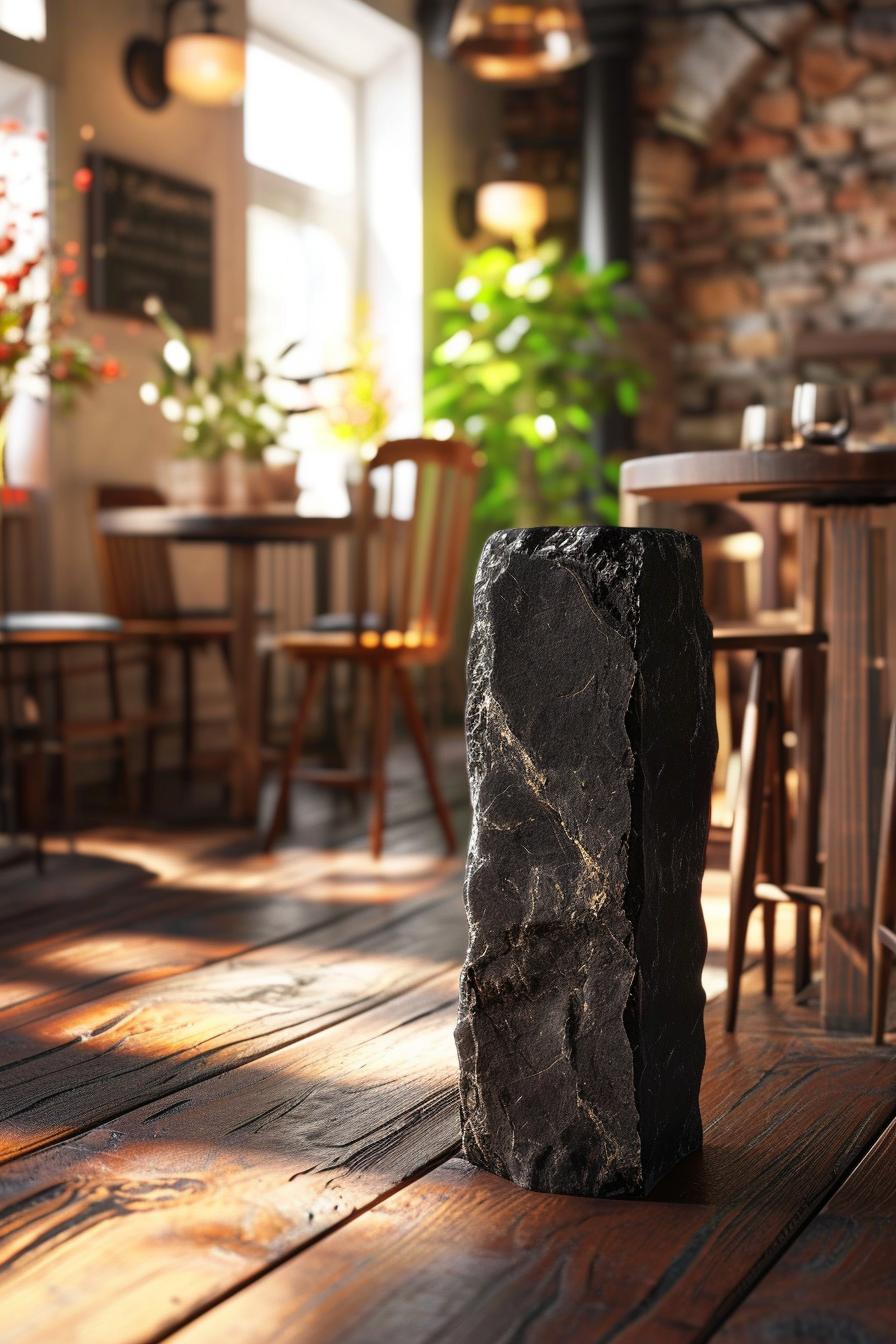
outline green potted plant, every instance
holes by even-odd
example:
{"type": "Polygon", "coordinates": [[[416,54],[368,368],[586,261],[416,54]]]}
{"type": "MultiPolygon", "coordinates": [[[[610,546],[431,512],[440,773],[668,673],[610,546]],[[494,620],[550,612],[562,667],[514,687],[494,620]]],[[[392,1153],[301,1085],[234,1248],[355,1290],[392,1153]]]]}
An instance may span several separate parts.
{"type": "Polygon", "coordinates": [[[425,432],[437,438],[461,436],[477,444],[486,458],[476,516],[494,527],[618,520],[618,465],[600,458],[593,435],[596,419],[613,407],[633,415],[649,376],[626,347],[622,325],[640,314],[639,306],[618,289],[628,270],[618,263],[592,273],[581,255],[565,261],[560,242],[548,241],[535,248],[491,247],[467,260],[453,289],[437,291],[432,301],[442,316],[442,337],[425,378],[425,432]]]}

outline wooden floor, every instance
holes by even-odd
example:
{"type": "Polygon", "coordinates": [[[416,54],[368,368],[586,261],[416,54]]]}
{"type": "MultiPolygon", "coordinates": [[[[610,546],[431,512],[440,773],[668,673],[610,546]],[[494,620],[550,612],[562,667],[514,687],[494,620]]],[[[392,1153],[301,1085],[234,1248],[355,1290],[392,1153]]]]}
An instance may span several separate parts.
{"type": "MultiPolygon", "coordinates": [[[[81,838],[77,856],[58,854],[42,879],[21,868],[0,875],[0,1341],[69,1344],[284,1344],[442,1344],[596,1344],[609,1341],[892,1341],[896,1336],[896,1052],[854,1039],[826,1038],[817,1029],[817,1003],[791,1005],[785,956],[774,1001],[762,998],[758,965],[745,975],[740,1032],[724,1036],[718,996],[707,1007],[708,1058],[703,1091],[705,1145],[644,1201],[596,1201],[535,1195],[469,1167],[460,1159],[453,1041],[458,969],[465,943],[460,860],[443,860],[416,776],[400,762],[385,857],[376,865],[366,855],[360,818],[343,818],[340,849],[286,848],[268,861],[252,837],[230,831],[94,832],[81,838]]],[[[712,946],[707,983],[716,996],[723,985],[725,883],[717,870],[707,875],[705,900],[712,946]]],[[[465,813],[455,770],[458,821],[465,813]]]]}

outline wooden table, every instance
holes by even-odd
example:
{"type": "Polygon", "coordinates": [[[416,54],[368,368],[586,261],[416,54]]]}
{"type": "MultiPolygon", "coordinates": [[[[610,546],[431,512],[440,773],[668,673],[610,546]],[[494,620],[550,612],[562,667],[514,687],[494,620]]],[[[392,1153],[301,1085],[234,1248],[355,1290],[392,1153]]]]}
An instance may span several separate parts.
{"type": "MultiPolygon", "coordinates": [[[[231,810],[234,820],[255,824],[261,772],[260,739],[260,689],[256,637],[257,546],[274,543],[320,543],[322,551],[333,538],[351,532],[352,518],[299,517],[291,506],[273,507],[254,512],[194,508],[138,507],[99,511],[98,526],[108,536],[160,538],[180,543],[223,543],[228,547],[229,603],[234,625],[231,666],[234,688],[236,733],[231,810]]],[[[318,604],[325,609],[330,595],[317,583],[318,604]]]]}
{"type": "Polygon", "coordinates": [[[682,502],[800,502],[823,508],[829,523],[831,576],[827,705],[827,915],[824,940],[822,1018],[827,1030],[863,1032],[870,1030],[872,912],[886,731],[888,642],[892,647],[894,622],[887,622],[887,506],[896,503],[896,451],[858,453],[805,451],[790,452],[713,451],[665,455],[626,462],[622,470],[622,491],[629,495],[682,502]]]}

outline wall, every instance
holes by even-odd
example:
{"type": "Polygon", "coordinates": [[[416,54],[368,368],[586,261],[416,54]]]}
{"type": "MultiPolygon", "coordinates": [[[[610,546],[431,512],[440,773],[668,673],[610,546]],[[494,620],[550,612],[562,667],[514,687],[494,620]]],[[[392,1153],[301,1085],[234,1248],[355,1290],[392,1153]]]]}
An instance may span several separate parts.
{"type": "MultiPolygon", "coordinates": [[[[60,49],[54,116],[57,192],[57,238],[85,241],[85,204],[69,186],[86,148],[79,129],[87,123],[97,131],[90,147],[197,182],[215,193],[215,330],[210,345],[228,351],[243,338],[245,312],[245,178],[240,109],[201,109],[173,96],[161,111],[145,111],[129,94],[122,75],[122,55],[129,39],[140,33],[159,33],[159,15],[149,0],[49,0],[48,26],[60,49]]],[[[144,408],[136,396],[140,383],[156,373],[155,357],[162,344],[155,325],[84,312],[81,327],[106,339],[109,352],[123,361],[128,375],[119,382],[99,388],[71,414],[53,414],[53,598],[59,606],[77,608],[93,607],[101,601],[87,517],[88,490],[96,481],[151,481],[157,462],[171,455],[174,437],[156,409],[144,408]]],[[[222,556],[203,548],[191,552],[190,563],[178,566],[184,601],[206,603],[223,597],[222,556]]],[[[221,26],[236,33],[244,30],[243,0],[228,0],[221,26]]]]}
{"type": "Polygon", "coordinates": [[[657,29],[639,71],[643,128],[635,189],[639,226],[638,280],[655,319],[649,338],[657,385],[639,428],[640,446],[652,450],[736,446],[743,407],[758,399],[786,406],[797,375],[829,381],[846,374],[858,391],[857,430],[891,440],[896,438],[896,366],[894,359],[850,349],[855,332],[896,331],[896,41],[843,22],[801,26],[778,59],[756,58],[747,77],[742,70],[702,136],[659,138],[654,117],[663,125],[669,107],[681,103],[680,74],[684,64],[697,77],[694,48],[687,51],[681,29],[657,29]],[[813,354],[805,337],[811,332],[831,335],[830,356],[813,354]]]}

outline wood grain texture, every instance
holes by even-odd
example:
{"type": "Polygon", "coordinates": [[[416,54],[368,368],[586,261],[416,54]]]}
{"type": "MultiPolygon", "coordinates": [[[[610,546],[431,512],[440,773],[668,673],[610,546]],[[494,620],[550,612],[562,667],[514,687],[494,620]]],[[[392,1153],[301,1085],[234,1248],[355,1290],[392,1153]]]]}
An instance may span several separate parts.
{"type": "Polygon", "coordinates": [[[894,1259],[896,1255],[896,1124],[892,1125],[815,1219],[715,1337],[726,1344],[797,1344],[810,1339],[822,1344],[887,1344],[896,1337],[896,1300],[893,1289],[894,1259]]]}
{"type": "Polygon", "coordinates": [[[397,911],[386,905],[364,910],[285,941],[167,979],[152,981],[33,1023],[0,1038],[0,1162],[87,1129],[124,1112],[296,1042],[340,1020],[361,1013],[424,982],[463,957],[466,937],[458,874],[453,875],[451,896],[418,900],[397,911]]]}
{"type": "Polygon", "coordinates": [[[456,970],[417,990],[316,1036],[180,1092],[174,1100],[133,1111],[80,1138],[15,1162],[0,1171],[0,1285],[4,1343],[136,1344],[158,1339],[214,1301],[455,1150],[459,1139],[452,1030],[456,1013],[456,970]]]}
{"type": "Polygon", "coordinates": [[[882,503],[896,499],[896,451],[866,453],[805,451],[793,452],[750,452],[737,450],[674,453],[629,460],[622,465],[621,489],[627,493],[652,498],[677,499],[692,503],[743,500],[825,503],[855,500],[882,503]]]}
{"type": "MultiPolygon", "coordinates": [[[[646,1344],[705,1339],[762,1274],[780,1247],[817,1209],[836,1180],[858,1159],[896,1107],[896,1061],[863,1045],[833,1041],[810,1029],[805,1040],[794,1039],[792,1009],[782,1010],[761,995],[762,969],[747,974],[741,1030],[733,1039],[723,1031],[721,1002],[708,1010],[708,1062],[702,1098],[706,1135],[703,1151],[687,1160],[644,1201],[617,1203],[531,1195],[457,1161],[428,1175],[272,1272],[176,1335],[177,1344],[250,1344],[299,1339],[305,1344],[359,1344],[395,1338],[406,1344],[440,1343],[591,1344],[646,1344]],[[763,1028],[777,1016],[779,1031],[766,1034],[763,1028]]],[[[785,1000],[788,968],[782,968],[778,989],[785,1000]]]]}

